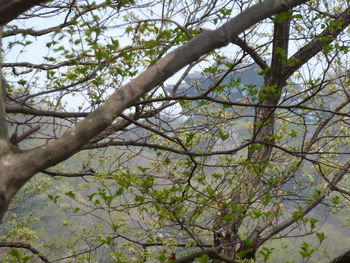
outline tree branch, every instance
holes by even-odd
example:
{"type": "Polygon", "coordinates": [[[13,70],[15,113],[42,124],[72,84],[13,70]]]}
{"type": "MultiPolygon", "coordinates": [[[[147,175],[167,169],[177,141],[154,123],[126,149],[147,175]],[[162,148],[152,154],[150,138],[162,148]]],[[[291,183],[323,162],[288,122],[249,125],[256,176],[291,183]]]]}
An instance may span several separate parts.
{"type": "Polygon", "coordinates": [[[348,251],[346,252],[340,256],[339,256],[331,261],[330,263],[349,263],[350,261],[350,251],[348,251]]]}
{"type": "Polygon", "coordinates": [[[89,113],[81,112],[61,112],[45,110],[40,110],[26,107],[18,103],[19,104],[7,104],[6,107],[6,112],[9,113],[18,113],[27,114],[35,116],[46,116],[50,117],[67,118],[79,118],[88,116],[89,113]]]}
{"type": "Polygon", "coordinates": [[[17,17],[17,16],[31,8],[43,2],[46,2],[43,0],[1,0],[0,3],[0,25],[2,25],[6,24],[17,17]]]}
{"type": "Polygon", "coordinates": [[[331,24],[334,25],[328,27],[311,41],[303,47],[301,48],[293,55],[287,60],[292,62],[285,70],[285,79],[287,79],[297,70],[304,64],[319,52],[323,49],[322,48],[331,43],[350,23],[350,10],[346,9],[338,18],[333,20],[331,24]]]}
{"type": "Polygon", "coordinates": [[[35,248],[33,247],[29,244],[24,243],[20,242],[0,242],[0,247],[20,248],[26,249],[30,251],[38,257],[44,262],[46,263],[50,263],[50,261],[41,253],[35,248]]]}
{"type": "MultiPolygon", "coordinates": [[[[335,185],[340,181],[342,180],[345,174],[347,174],[350,168],[350,161],[348,161],[340,171],[334,175],[332,180],[331,182],[318,198],[315,200],[309,205],[303,209],[300,213],[300,217],[302,217],[306,215],[307,214],[325,199],[326,196],[328,196],[333,187],[333,185],[335,185]]],[[[278,233],[285,229],[297,221],[295,219],[294,217],[290,217],[284,221],[274,227],[269,231],[265,233],[261,236],[261,240],[262,240],[260,245],[278,233]]]]}
{"type": "Polygon", "coordinates": [[[243,51],[247,52],[257,65],[263,70],[269,67],[265,60],[256,52],[254,48],[250,46],[242,39],[238,37],[237,37],[232,40],[233,45],[234,44],[235,44],[240,47],[243,51]]]}
{"type": "MultiPolygon", "coordinates": [[[[162,83],[185,66],[197,60],[202,56],[215,49],[225,46],[232,41],[234,37],[261,20],[278,12],[284,11],[301,4],[308,0],[265,0],[245,10],[216,30],[209,32],[203,32],[185,44],[170,53],[148,68],[141,74],[123,87],[118,89],[108,100],[99,107],[85,119],[70,129],[61,137],[45,145],[29,151],[7,156],[6,162],[2,161],[5,168],[16,166],[20,171],[5,173],[2,177],[2,186],[0,190],[0,220],[2,219],[10,201],[14,195],[22,186],[27,181],[35,174],[68,158],[80,150],[80,148],[98,134],[107,128],[115,118],[136,101],[143,95],[162,83]]],[[[23,5],[20,10],[24,11],[42,1],[26,0],[8,1],[6,3],[12,3],[12,8],[8,4],[6,9],[2,4],[0,7],[0,12],[1,21],[9,21],[15,17],[13,8],[23,5]],[[13,15],[4,19],[1,15],[5,10],[13,15]],[[13,5],[14,1],[17,5],[13,5]]],[[[19,10],[16,15],[20,13],[19,10]]]]}
{"type": "MultiPolygon", "coordinates": [[[[2,36],[3,26],[0,26],[0,141],[4,141],[5,143],[8,139],[8,133],[6,115],[5,108],[6,90],[5,83],[2,72],[3,53],[2,42],[2,36]]],[[[0,145],[4,143],[1,142],[0,145]]],[[[2,149],[1,145],[0,146],[2,149]]]]}
{"type": "Polygon", "coordinates": [[[22,135],[18,136],[16,135],[18,134],[14,133],[10,140],[12,144],[17,144],[32,134],[36,132],[40,129],[40,126],[36,126],[27,131],[22,134],[22,135]]]}
{"type": "Polygon", "coordinates": [[[264,18],[282,10],[286,10],[301,3],[306,2],[306,0],[288,0],[284,1],[274,0],[266,0],[247,9],[216,30],[209,32],[204,32],[158,61],[135,79],[123,87],[119,89],[103,104],[99,108],[78,124],[67,132],[60,138],[44,147],[40,147],[33,152],[31,151],[24,154],[29,155],[35,155],[37,160],[36,165],[36,171],[41,170],[58,163],[64,160],[73,154],[88,141],[111,124],[114,118],[127,108],[144,94],[152,89],[167,79],[179,70],[190,63],[198,59],[203,55],[215,49],[227,45],[237,35],[250,26],[264,18]]]}

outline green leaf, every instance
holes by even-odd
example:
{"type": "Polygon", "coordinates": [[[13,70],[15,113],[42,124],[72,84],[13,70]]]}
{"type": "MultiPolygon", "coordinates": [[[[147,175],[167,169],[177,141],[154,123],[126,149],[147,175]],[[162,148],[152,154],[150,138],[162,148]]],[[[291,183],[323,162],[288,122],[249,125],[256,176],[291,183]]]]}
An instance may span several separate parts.
{"type": "Polygon", "coordinates": [[[318,238],[320,243],[321,243],[326,239],[326,235],[322,232],[318,232],[317,234],[316,232],[316,237],[318,238]]]}
{"type": "Polygon", "coordinates": [[[318,220],[314,218],[310,218],[310,221],[309,219],[311,226],[310,225],[311,229],[315,229],[316,225],[316,224],[318,221],[318,220]]]}
{"type": "Polygon", "coordinates": [[[50,198],[56,205],[59,197],[60,199],[60,196],[56,195],[58,196],[54,196],[49,194],[48,196],[49,200],[50,198]]]}
{"type": "Polygon", "coordinates": [[[302,241],[302,244],[300,248],[299,253],[303,258],[307,258],[311,256],[315,251],[314,249],[311,249],[308,243],[304,241],[303,243],[302,241]]]}
{"type": "Polygon", "coordinates": [[[289,133],[290,137],[294,138],[297,137],[297,132],[294,130],[293,130],[289,133]]]}
{"type": "Polygon", "coordinates": [[[125,188],[121,187],[117,190],[116,191],[114,196],[120,196],[122,193],[123,195],[124,189],[125,188]]]}
{"type": "Polygon", "coordinates": [[[191,142],[195,136],[195,133],[193,132],[191,132],[187,134],[186,138],[186,142],[187,144],[191,142]]]}
{"type": "Polygon", "coordinates": [[[153,186],[154,178],[151,176],[147,176],[146,179],[145,178],[142,182],[142,186],[147,189],[151,188],[153,186]]]}
{"type": "Polygon", "coordinates": [[[112,224],[112,226],[111,226],[113,231],[117,231],[121,226],[122,228],[122,225],[118,224],[112,224]]]}
{"type": "Polygon", "coordinates": [[[203,254],[202,256],[195,259],[197,263],[198,262],[205,263],[209,262],[209,256],[207,254],[203,254]]]}
{"type": "Polygon", "coordinates": [[[138,202],[144,202],[145,198],[142,196],[136,195],[134,198],[135,201],[138,202]]]}
{"type": "Polygon", "coordinates": [[[334,205],[339,205],[340,204],[340,200],[339,196],[334,196],[331,200],[334,205]]]}
{"type": "Polygon", "coordinates": [[[65,192],[65,195],[72,198],[76,198],[76,194],[72,191],[68,191],[70,192],[65,192]]]}
{"type": "Polygon", "coordinates": [[[223,219],[225,222],[229,222],[233,220],[234,217],[230,215],[225,215],[223,218],[223,219]]]}
{"type": "Polygon", "coordinates": [[[224,134],[219,128],[218,137],[224,141],[228,139],[229,138],[229,134],[224,134]]]}
{"type": "Polygon", "coordinates": [[[138,166],[136,166],[140,171],[144,173],[145,172],[150,169],[150,168],[138,166]]]}
{"type": "Polygon", "coordinates": [[[22,79],[18,81],[18,84],[22,86],[23,86],[28,82],[26,80],[22,79]]]}
{"type": "Polygon", "coordinates": [[[164,166],[165,165],[169,165],[171,162],[170,158],[168,157],[166,157],[163,161],[164,166]]]}
{"type": "Polygon", "coordinates": [[[253,251],[253,249],[251,248],[243,250],[242,250],[237,253],[236,254],[237,257],[239,258],[243,258],[249,253],[253,251]]]}
{"type": "Polygon", "coordinates": [[[263,258],[264,262],[268,261],[269,258],[272,253],[272,252],[274,249],[275,248],[271,248],[264,246],[263,246],[259,249],[259,253],[263,258]]]}
{"type": "Polygon", "coordinates": [[[9,252],[9,254],[13,256],[17,259],[20,259],[20,254],[18,250],[14,248],[12,248],[9,252]]]}
{"type": "Polygon", "coordinates": [[[167,256],[167,250],[165,249],[161,249],[160,252],[159,256],[156,258],[161,262],[166,262],[168,257],[167,256]]]}
{"type": "Polygon", "coordinates": [[[216,179],[218,179],[222,178],[222,175],[218,173],[214,173],[210,175],[216,179]]]}
{"type": "Polygon", "coordinates": [[[107,236],[106,239],[106,243],[110,245],[112,244],[113,240],[114,239],[110,236],[107,236]]]}

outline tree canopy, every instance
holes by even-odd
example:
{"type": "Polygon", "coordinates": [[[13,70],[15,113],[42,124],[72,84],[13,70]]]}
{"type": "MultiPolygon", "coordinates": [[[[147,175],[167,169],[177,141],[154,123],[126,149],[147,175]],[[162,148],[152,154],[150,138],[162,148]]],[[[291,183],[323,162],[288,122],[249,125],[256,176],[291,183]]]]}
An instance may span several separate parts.
{"type": "Polygon", "coordinates": [[[48,1],[0,0],[1,43],[0,139],[0,255],[4,262],[325,262],[348,262],[350,247],[346,247],[345,225],[349,220],[349,185],[348,171],[350,167],[349,139],[349,43],[350,5],[348,1],[329,0],[319,1],[288,0],[238,1],[223,0],[167,1],[58,0],[48,1]]]}

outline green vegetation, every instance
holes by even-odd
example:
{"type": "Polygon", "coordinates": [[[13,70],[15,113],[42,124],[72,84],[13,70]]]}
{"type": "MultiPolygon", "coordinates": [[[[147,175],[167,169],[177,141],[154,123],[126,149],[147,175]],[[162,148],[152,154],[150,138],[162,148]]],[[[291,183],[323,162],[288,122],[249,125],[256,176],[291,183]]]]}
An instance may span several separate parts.
{"type": "Polygon", "coordinates": [[[349,46],[350,3],[342,0],[308,1],[294,0],[236,1],[122,1],[98,0],[6,1],[0,1],[0,23],[4,24],[2,32],[2,90],[0,100],[0,263],[72,262],[81,263],[185,262],[240,263],[266,262],[273,263],[303,262],[348,263],[350,210],[349,197],[350,139],[349,46]]]}

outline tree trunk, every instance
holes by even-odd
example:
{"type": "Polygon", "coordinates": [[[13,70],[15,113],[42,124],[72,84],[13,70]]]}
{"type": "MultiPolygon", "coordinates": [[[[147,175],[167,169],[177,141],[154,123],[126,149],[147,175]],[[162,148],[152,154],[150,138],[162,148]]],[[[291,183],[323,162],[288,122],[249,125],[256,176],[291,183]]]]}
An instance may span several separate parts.
{"type": "Polygon", "coordinates": [[[349,263],[350,261],[350,251],[348,251],[346,252],[340,256],[332,260],[330,263],[349,263]]]}
{"type": "MultiPolygon", "coordinates": [[[[226,207],[221,209],[221,215],[216,218],[214,224],[214,245],[219,248],[220,253],[228,257],[234,258],[236,253],[240,251],[244,254],[243,258],[255,258],[255,253],[258,248],[254,242],[251,246],[238,238],[238,234],[240,226],[245,215],[245,210],[248,209],[251,202],[251,196],[253,196],[256,188],[259,185],[261,176],[271,158],[275,122],[274,114],[282,93],[282,89],[285,85],[284,69],[285,61],[287,57],[289,36],[290,20],[276,20],[274,24],[273,49],[271,66],[269,71],[265,77],[265,82],[259,93],[259,104],[271,106],[272,107],[256,107],[255,112],[254,128],[253,132],[252,141],[256,141],[259,147],[251,147],[248,152],[248,160],[252,165],[252,169],[247,169],[243,172],[239,180],[239,187],[234,188],[231,194],[230,199],[232,203],[238,205],[240,213],[236,213],[230,210],[226,207]],[[225,222],[222,217],[226,215],[231,216],[232,220],[229,222],[225,222]]],[[[213,263],[219,263],[223,261],[215,259],[213,263]]]]}

